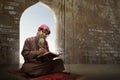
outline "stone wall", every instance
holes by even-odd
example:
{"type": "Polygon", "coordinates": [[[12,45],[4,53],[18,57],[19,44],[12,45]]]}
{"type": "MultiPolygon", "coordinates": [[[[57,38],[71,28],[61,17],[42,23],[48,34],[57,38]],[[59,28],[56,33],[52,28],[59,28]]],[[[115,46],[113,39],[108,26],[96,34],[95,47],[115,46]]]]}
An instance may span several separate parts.
{"type": "Polygon", "coordinates": [[[20,17],[23,11],[28,7],[32,5],[38,1],[26,0],[0,0],[0,63],[3,64],[18,64],[19,62],[19,25],[20,17]]]}
{"type": "Polygon", "coordinates": [[[65,63],[74,63],[78,64],[80,63],[101,64],[119,64],[120,62],[120,46],[119,48],[120,42],[120,14],[120,1],[118,0],[67,0],[0,0],[0,63],[3,64],[8,63],[6,64],[13,63],[19,63],[19,25],[20,17],[24,10],[34,4],[40,1],[44,3],[50,7],[55,12],[57,19],[58,22],[56,28],[57,26],[57,47],[58,49],[62,49],[64,54],[63,53],[65,63]]]}
{"type": "Polygon", "coordinates": [[[63,44],[65,48],[65,62],[68,63],[81,63],[100,64],[111,64],[111,63],[115,64],[119,64],[120,62],[120,47],[118,47],[120,44],[119,39],[120,41],[120,21],[119,23],[120,15],[120,5],[119,7],[120,1],[118,0],[99,0],[101,1],[93,0],[65,0],[65,17],[64,30],[66,31],[63,31],[65,36],[64,35],[65,44],[63,44]]]}

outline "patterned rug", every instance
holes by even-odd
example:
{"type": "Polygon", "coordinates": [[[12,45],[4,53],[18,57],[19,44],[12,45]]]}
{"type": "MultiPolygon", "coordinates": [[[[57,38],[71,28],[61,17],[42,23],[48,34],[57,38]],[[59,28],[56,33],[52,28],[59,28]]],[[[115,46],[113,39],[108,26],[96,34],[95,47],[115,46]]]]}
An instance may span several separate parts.
{"type": "MultiPolygon", "coordinates": [[[[40,76],[35,78],[32,78],[26,75],[25,74],[18,71],[16,71],[12,72],[14,71],[8,73],[12,74],[14,74],[12,75],[23,77],[27,79],[25,80],[81,80],[81,79],[83,76],[76,74],[65,72],[52,73],[45,75],[40,76]]],[[[82,78],[82,80],[83,80],[83,79],[82,78]]]]}
{"type": "Polygon", "coordinates": [[[78,80],[78,78],[82,77],[79,75],[68,73],[62,72],[58,72],[60,73],[53,73],[45,75],[35,78],[30,78],[27,80],[76,80],[77,79],[78,80]]]}

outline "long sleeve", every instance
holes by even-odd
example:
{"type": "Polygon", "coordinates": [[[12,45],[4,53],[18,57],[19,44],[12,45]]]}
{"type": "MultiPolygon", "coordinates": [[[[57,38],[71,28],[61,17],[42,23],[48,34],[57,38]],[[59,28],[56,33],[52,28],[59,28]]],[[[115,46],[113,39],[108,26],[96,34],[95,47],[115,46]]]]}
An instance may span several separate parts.
{"type": "Polygon", "coordinates": [[[37,52],[34,45],[35,44],[31,44],[34,42],[30,41],[32,40],[26,39],[23,47],[22,54],[26,62],[34,61],[37,56],[37,52]],[[32,48],[33,46],[34,48],[32,48]]]}

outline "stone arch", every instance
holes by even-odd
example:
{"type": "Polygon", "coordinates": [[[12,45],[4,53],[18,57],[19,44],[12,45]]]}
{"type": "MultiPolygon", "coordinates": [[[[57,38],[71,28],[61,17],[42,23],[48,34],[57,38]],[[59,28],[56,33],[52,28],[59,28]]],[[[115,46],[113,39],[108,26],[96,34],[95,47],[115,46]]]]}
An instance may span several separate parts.
{"type": "MultiPolygon", "coordinates": [[[[37,3],[38,2],[40,2],[48,6],[50,6],[48,7],[54,11],[53,15],[54,14],[56,18],[55,21],[56,19],[55,25],[56,23],[55,29],[56,27],[56,37],[57,35],[56,40],[56,45],[55,45],[57,49],[55,50],[61,49],[62,50],[62,54],[63,52],[64,53],[63,49],[64,51],[65,46],[64,48],[64,36],[65,38],[64,33],[65,35],[64,30],[64,25],[65,27],[64,22],[64,0],[63,1],[61,0],[58,1],[54,0],[49,1],[45,0],[35,0],[37,1],[33,0],[28,1],[24,0],[27,2],[24,2],[20,5],[23,7],[19,7],[20,11],[19,9],[19,20],[21,15],[22,15],[22,12],[30,6],[31,6],[37,3]]],[[[62,57],[64,61],[65,60],[64,57],[65,59],[64,54],[63,55],[62,57]]]]}
{"type": "MultiPolygon", "coordinates": [[[[62,19],[61,19],[62,17],[60,16],[61,12],[61,7],[62,9],[61,5],[63,4],[59,4],[63,1],[59,0],[61,1],[51,0],[52,1],[44,0],[16,0],[12,1],[14,0],[10,1],[9,0],[5,1],[7,0],[4,0],[0,1],[0,19],[1,17],[0,21],[1,20],[0,24],[2,33],[1,31],[0,36],[0,37],[2,41],[2,43],[0,43],[1,47],[7,46],[10,47],[10,51],[8,50],[6,50],[8,55],[5,56],[5,60],[3,62],[6,64],[14,63],[15,64],[19,64],[19,35],[20,37],[19,32],[19,24],[20,18],[24,10],[28,8],[30,6],[31,6],[40,1],[47,5],[52,9],[54,10],[52,11],[56,11],[55,12],[58,22],[60,21],[62,24],[62,19]],[[10,44],[6,44],[6,40],[8,43],[10,44]],[[9,58],[9,62],[7,61],[9,58]],[[13,45],[14,43],[14,47],[13,45]]],[[[1,48],[0,51],[2,51],[3,53],[3,51],[1,48]]],[[[61,25],[59,24],[55,26],[61,25]]],[[[57,38],[56,40],[58,40],[57,38]]]]}
{"type": "Polygon", "coordinates": [[[20,18],[20,26],[19,27],[20,27],[20,50],[19,53],[20,53],[20,63],[23,63],[23,60],[24,60],[21,54],[21,51],[23,47],[23,45],[26,38],[31,37],[31,36],[35,36],[37,32],[37,29],[41,24],[47,24],[49,27],[51,31],[51,33],[47,39],[48,41],[50,51],[55,53],[56,52],[56,49],[55,49],[56,47],[55,47],[55,43],[56,41],[55,41],[56,39],[55,38],[56,38],[56,26],[57,24],[56,23],[57,23],[56,17],[55,14],[53,11],[49,6],[39,1],[39,2],[36,3],[26,9],[25,9],[25,11],[23,11],[22,15],[21,15],[21,18],[20,18]],[[32,15],[35,15],[35,16],[32,17],[30,20],[30,18],[32,15]],[[26,16],[29,16],[25,18],[29,18],[29,19],[26,19],[24,18],[26,16]],[[30,13],[28,15],[26,15],[27,13],[30,13]],[[39,10],[36,12],[36,10],[35,9],[39,10]],[[38,13],[39,15],[36,15],[38,13]],[[34,19],[33,17],[35,17],[34,19]],[[44,18],[46,18],[45,20],[44,18]],[[33,19],[32,21],[31,19],[33,19]],[[27,20],[29,20],[28,22],[27,20]],[[33,23],[33,25],[31,23],[33,23]],[[39,11],[39,13],[38,12],[39,11]],[[33,12],[33,14],[32,13],[33,12]],[[24,14],[26,14],[24,15],[24,14]],[[45,14],[47,14],[45,15],[45,14]],[[26,23],[28,23],[26,24],[26,23]],[[31,24],[29,25],[29,24],[31,24]],[[37,24],[35,25],[35,24],[37,24]],[[28,25],[26,26],[26,25],[28,25]],[[33,27],[31,28],[31,27],[33,27]],[[31,12],[31,13],[30,12],[31,12]],[[36,13],[36,14],[35,14],[36,13]],[[39,13],[40,13],[40,14],[39,13]],[[31,14],[32,14],[32,15],[31,14]],[[47,17],[46,16],[47,16],[47,17]],[[35,23],[36,22],[36,23],[35,23]],[[31,25],[32,25],[32,26],[31,25]],[[27,35],[26,35],[27,34],[27,35]]]}

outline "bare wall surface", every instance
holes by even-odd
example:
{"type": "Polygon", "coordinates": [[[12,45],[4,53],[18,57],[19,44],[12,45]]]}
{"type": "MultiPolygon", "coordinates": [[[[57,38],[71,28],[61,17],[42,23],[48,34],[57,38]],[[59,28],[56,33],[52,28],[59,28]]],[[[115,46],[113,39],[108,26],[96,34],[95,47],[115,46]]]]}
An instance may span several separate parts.
{"type": "Polygon", "coordinates": [[[65,48],[65,62],[68,63],[81,63],[100,64],[111,64],[111,63],[115,64],[119,64],[120,62],[120,46],[119,48],[120,42],[119,43],[120,37],[120,27],[119,16],[120,18],[119,0],[98,0],[100,1],[94,0],[65,0],[65,12],[64,30],[64,35],[65,44],[63,44],[65,48]]]}

